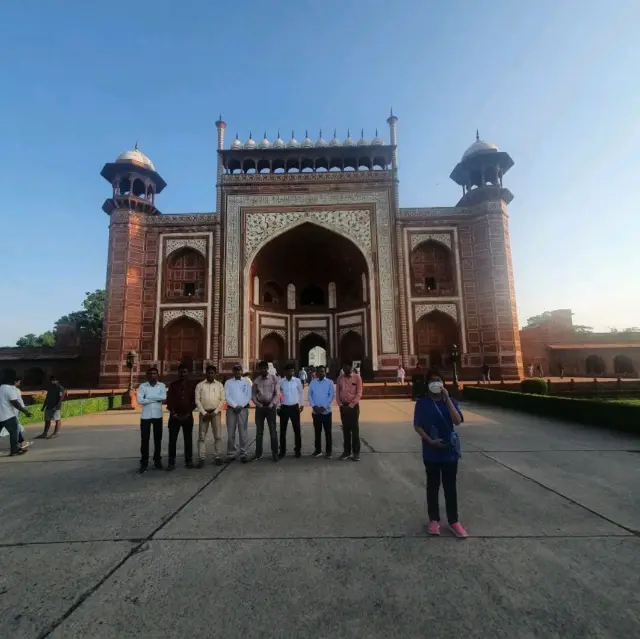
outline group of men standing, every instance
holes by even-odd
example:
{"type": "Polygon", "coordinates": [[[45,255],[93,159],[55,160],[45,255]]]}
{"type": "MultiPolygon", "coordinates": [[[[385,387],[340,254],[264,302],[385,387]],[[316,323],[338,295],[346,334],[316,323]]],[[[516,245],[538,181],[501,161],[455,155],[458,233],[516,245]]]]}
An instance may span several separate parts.
{"type": "MultiPolygon", "coordinates": [[[[293,363],[286,365],[282,379],[270,370],[268,362],[262,361],[258,365],[259,374],[252,383],[243,373],[240,364],[233,365],[231,378],[223,385],[217,379],[217,368],[212,365],[207,366],[205,379],[194,386],[188,379],[187,368],[180,367],[177,380],[166,386],[158,380],[158,371],[154,366],[147,371],[148,381],[140,385],[138,392],[138,402],[142,407],[141,426],[141,456],[139,473],[144,473],[149,465],[149,445],[152,430],[154,435],[154,468],[162,469],[161,447],[162,435],[162,405],[165,401],[169,412],[169,458],[166,470],[175,470],[177,438],[183,430],[185,462],[186,468],[193,468],[193,412],[197,409],[199,417],[197,459],[196,468],[204,467],[206,434],[211,426],[214,442],[214,463],[218,465],[238,459],[244,463],[249,461],[248,423],[250,403],[255,406],[256,439],[254,460],[262,460],[265,422],[269,431],[272,461],[276,462],[287,454],[287,429],[290,421],[294,434],[294,456],[299,459],[302,455],[301,416],[305,406],[303,384],[294,374],[293,363]],[[223,452],[223,441],[221,415],[226,406],[227,450],[223,452]],[[279,437],[277,422],[279,416],[279,437]]],[[[339,407],[344,439],[344,449],[340,459],[360,461],[359,404],[362,394],[362,379],[353,369],[351,361],[344,364],[336,385],[326,377],[326,368],[318,365],[315,377],[309,385],[308,397],[315,433],[313,457],[332,458],[332,407],[334,398],[339,407]],[[325,436],[325,447],[322,453],[322,432],[325,436]]]]}

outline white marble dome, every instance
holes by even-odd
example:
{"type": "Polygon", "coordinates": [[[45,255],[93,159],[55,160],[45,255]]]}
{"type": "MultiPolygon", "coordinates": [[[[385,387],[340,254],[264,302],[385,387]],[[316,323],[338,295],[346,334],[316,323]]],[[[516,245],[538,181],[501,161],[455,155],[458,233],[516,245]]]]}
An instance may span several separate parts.
{"type": "Polygon", "coordinates": [[[348,130],[347,137],[343,142],[343,146],[348,147],[352,147],[356,145],[352,137],[351,138],[350,130],[348,130]]]}
{"type": "Polygon", "coordinates": [[[230,146],[230,150],[242,150],[243,148],[243,144],[241,140],[239,138],[237,133],[236,137],[232,142],[230,146]]]}
{"type": "Polygon", "coordinates": [[[300,144],[295,137],[295,135],[293,131],[292,132],[292,136],[290,140],[287,144],[287,148],[299,148],[300,144]]]}
{"type": "Polygon", "coordinates": [[[369,141],[364,138],[364,132],[365,131],[361,130],[361,138],[358,140],[357,145],[360,147],[365,146],[369,146],[369,141]]]}
{"type": "Polygon", "coordinates": [[[322,130],[320,130],[318,139],[317,139],[315,143],[315,147],[322,148],[327,147],[328,145],[326,141],[323,137],[322,134],[322,130]]]}
{"type": "Polygon", "coordinates": [[[256,141],[252,138],[252,134],[250,131],[250,135],[249,138],[244,144],[244,149],[248,150],[252,150],[257,148],[257,145],[256,141]]]}
{"type": "Polygon", "coordinates": [[[267,149],[271,148],[271,143],[267,137],[267,136],[265,131],[263,138],[263,139],[259,144],[259,148],[262,149],[267,149]]]}
{"type": "Polygon", "coordinates": [[[308,130],[305,133],[305,138],[302,143],[302,147],[305,148],[312,148],[314,145],[313,141],[310,138],[308,134],[308,130]]]}
{"type": "Polygon", "coordinates": [[[144,167],[151,170],[155,171],[155,167],[149,158],[137,148],[137,143],[133,150],[126,151],[122,153],[116,158],[116,162],[123,163],[130,162],[144,167]]]}
{"type": "Polygon", "coordinates": [[[462,156],[462,160],[466,159],[477,154],[485,153],[490,152],[496,152],[500,149],[494,144],[480,139],[477,131],[476,136],[476,141],[466,150],[462,156]]]}
{"type": "Polygon", "coordinates": [[[385,144],[383,139],[379,137],[378,131],[376,128],[375,136],[371,142],[372,147],[373,146],[381,146],[385,144]]]}
{"type": "Polygon", "coordinates": [[[284,141],[280,136],[280,132],[278,130],[277,138],[274,142],[272,146],[272,148],[277,149],[281,149],[285,148],[286,145],[284,141]]]}
{"type": "Polygon", "coordinates": [[[328,146],[331,147],[337,147],[342,146],[341,142],[340,141],[337,137],[337,133],[335,129],[334,130],[334,135],[330,142],[328,146]]]}

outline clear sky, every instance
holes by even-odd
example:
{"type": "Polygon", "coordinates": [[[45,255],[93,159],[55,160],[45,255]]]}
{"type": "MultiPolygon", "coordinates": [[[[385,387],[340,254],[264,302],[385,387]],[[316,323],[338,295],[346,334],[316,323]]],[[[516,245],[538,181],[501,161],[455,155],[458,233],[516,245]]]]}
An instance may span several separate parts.
{"type": "Polygon", "coordinates": [[[0,67],[2,71],[0,166],[2,241],[0,255],[0,344],[12,344],[22,333],[46,331],[59,316],[79,308],[85,292],[104,286],[109,218],[100,209],[111,188],[99,175],[102,165],[137,142],[169,184],[156,203],[163,212],[205,212],[215,210],[215,120],[222,111],[230,137],[281,133],[316,136],[319,129],[372,136],[376,127],[388,138],[385,121],[391,104],[399,118],[398,131],[401,206],[455,205],[461,190],[447,177],[479,128],[481,136],[512,154],[516,164],[504,181],[516,196],[510,208],[510,228],[520,323],[545,309],[572,308],[575,322],[604,330],[640,324],[640,84],[639,2],[635,0],[483,0],[377,0],[169,1],[4,0],[0,7],[0,67]]]}

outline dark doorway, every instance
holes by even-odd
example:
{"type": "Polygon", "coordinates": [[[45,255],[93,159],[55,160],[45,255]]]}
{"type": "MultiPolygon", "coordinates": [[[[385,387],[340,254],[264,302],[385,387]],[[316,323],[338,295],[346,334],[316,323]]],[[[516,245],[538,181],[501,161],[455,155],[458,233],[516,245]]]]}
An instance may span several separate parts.
{"type": "Polygon", "coordinates": [[[323,337],[316,333],[311,333],[300,339],[300,366],[304,367],[309,365],[309,353],[314,347],[319,346],[327,350],[326,340],[323,337]]]}
{"type": "Polygon", "coordinates": [[[322,288],[314,284],[310,284],[301,291],[300,298],[300,306],[325,306],[325,294],[322,288]]]}
{"type": "Polygon", "coordinates": [[[588,375],[600,375],[604,374],[605,370],[605,366],[604,361],[600,356],[592,354],[586,358],[586,371],[588,375]]]}
{"type": "Polygon", "coordinates": [[[347,360],[358,361],[362,361],[365,356],[364,342],[362,336],[357,332],[350,330],[344,334],[340,341],[340,347],[339,351],[341,363],[347,360]]]}

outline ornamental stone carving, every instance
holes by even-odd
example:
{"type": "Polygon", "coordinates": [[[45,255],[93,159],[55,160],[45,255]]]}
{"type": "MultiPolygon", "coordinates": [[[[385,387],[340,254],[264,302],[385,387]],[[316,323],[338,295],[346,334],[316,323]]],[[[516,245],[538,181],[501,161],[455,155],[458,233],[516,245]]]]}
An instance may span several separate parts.
{"type": "Polygon", "coordinates": [[[432,304],[416,304],[414,308],[414,316],[416,322],[425,315],[433,311],[439,311],[448,315],[451,317],[457,322],[458,318],[457,305],[450,303],[443,303],[441,304],[436,303],[432,304]]]}
{"type": "Polygon", "coordinates": [[[271,334],[275,334],[281,337],[286,343],[287,339],[287,333],[285,329],[280,329],[268,327],[262,327],[260,331],[260,339],[263,340],[267,336],[271,334]]]}
{"type": "Polygon", "coordinates": [[[168,257],[174,252],[182,248],[191,248],[200,253],[206,259],[207,243],[205,238],[181,238],[179,239],[168,239],[165,245],[166,257],[168,257]]]}
{"type": "Polygon", "coordinates": [[[359,334],[361,336],[363,336],[363,329],[361,325],[352,326],[341,328],[339,330],[339,340],[341,340],[347,333],[352,332],[359,334]]]}
{"type": "Polygon", "coordinates": [[[257,275],[253,279],[253,302],[256,306],[260,304],[260,281],[257,275]]]}
{"type": "Polygon", "coordinates": [[[328,339],[327,329],[305,329],[298,331],[298,339],[299,341],[311,334],[315,334],[323,338],[327,343],[328,339]]]}
{"type": "Polygon", "coordinates": [[[202,309],[175,309],[163,311],[162,322],[163,328],[170,322],[176,319],[184,316],[194,320],[204,327],[205,323],[205,311],[202,309]]]}
{"type": "Polygon", "coordinates": [[[351,239],[358,245],[371,252],[371,225],[369,212],[361,210],[346,210],[344,211],[315,211],[264,213],[250,213],[245,215],[245,242],[244,246],[245,260],[245,265],[250,264],[260,249],[283,230],[291,228],[305,222],[312,222],[329,229],[334,230],[351,239]]]}
{"type": "Polygon", "coordinates": [[[410,235],[410,250],[412,251],[421,244],[428,241],[434,241],[445,245],[451,250],[452,246],[451,241],[451,235],[448,233],[415,233],[410,235]]]}
{"type": "Polygon", "coordinates": [[[337,297],[336,282],[330,282],[328,288],[328,303],[330,309],[335,309],[337,305],[337,297]]]}
{"type": "Polygon", "coordinates": [[[366,273],[362,273],[361,277],[362,281],[362,298],[364,303],[367,303],[368,299],[368,286],[367,277],[366,273]]]}
{"type": "Polygon", "coordinates": [[[468,207],[436,207],[432,208],[400,208],[396,214],[396,218],[402,219],[443,217],[463,216],[473,213],[472,209],[468,207]]]}
{"type": "Polygon", "coordinates": [[[295,310],[296,306],[296,289],[294,284],[289,283],[287,287],[287,310],[295,310]]]}
{"type": "MultiPolygon", "coordinates": [[[[397,353],[396,322],[393,285],[395,264],[392,260],[389,191],[300,193],[273,195],[227,195],[226,221],[225,274],[224,357],[236,357],[240,355],[240,330],[241,314],[244,307],[246,319],[248,305],[243,307],[246,283],[242,271],[242,219],[243,209],[254,207],[286,207],[335,206],[350,207],[373,204],[375,208],[376,223],[377,273],[379,285],[379,300],[370,300],[372,318],[380,322],[382,353],[397,353]]],[[[374,273],[373,251],[362,247],[372,278],[374,273]]],[[[327,227],[352,240],[353,234],[348,234],[343,225],[336,227],[327,227]]],[[[324,226],[321,219],[316,218],[315,222],[324,226]]],[[[375,329],[372,336],[376,348],[375,329]]],[[[245,337],[245,350],[248,344],[245,337]]],[[[245,217],[252,215],[245,212],[245,217]]]]}

